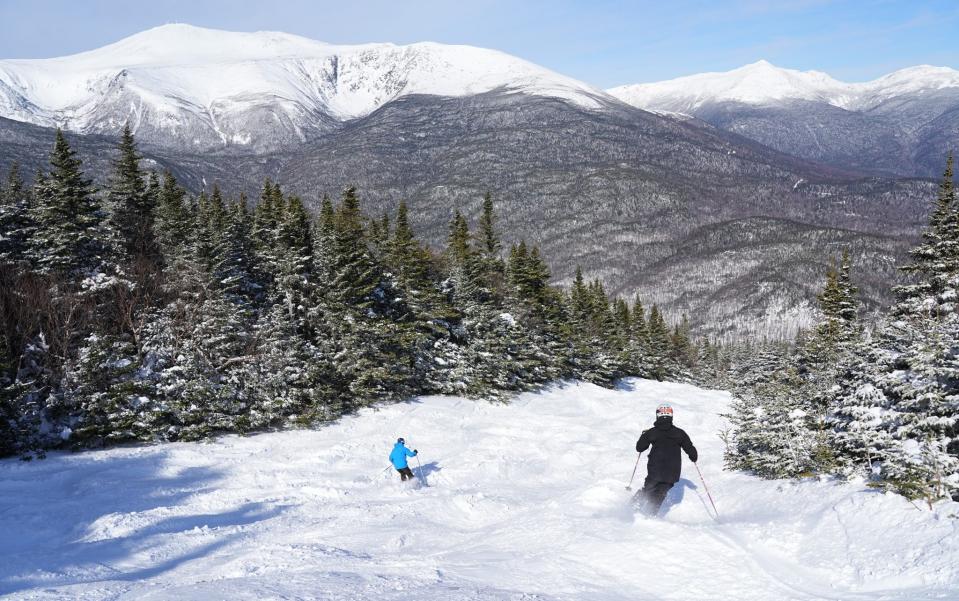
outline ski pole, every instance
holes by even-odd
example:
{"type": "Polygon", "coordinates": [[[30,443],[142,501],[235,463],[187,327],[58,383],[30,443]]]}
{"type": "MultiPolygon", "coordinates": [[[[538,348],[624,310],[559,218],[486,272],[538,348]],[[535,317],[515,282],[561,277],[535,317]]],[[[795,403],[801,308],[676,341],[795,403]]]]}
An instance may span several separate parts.
{"type": "Polygon", "coordinates": [[[425,486],[425,483],[423,479],[422,472],[422,467],[417,453],[416,457],[417,461],[418,469],[418,478],[421,484],[425,486]]]}
{"type": "Polygon", "coordinates": [[[641,456],[641,451],[637,456],[636,464],[634,466],[631,477],[629,483],[626,488],[627,491],[631,491],[631,485],[635,476],[641,456]]]}
{"type": "Polygon", "coordinates": [[[696,466],[696,468],[707,495],[713,508],[717,519],[718,517],[718,511],[712,498],[704,479],[702,474],[696,462],[694,462],[694,466],[696,466]]]}

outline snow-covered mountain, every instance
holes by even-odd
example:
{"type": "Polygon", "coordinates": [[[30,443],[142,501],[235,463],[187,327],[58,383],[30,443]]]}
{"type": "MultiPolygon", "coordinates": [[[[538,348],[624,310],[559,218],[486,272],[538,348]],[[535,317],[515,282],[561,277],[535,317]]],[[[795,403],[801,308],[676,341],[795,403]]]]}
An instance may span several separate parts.
{"type": "Polygon", "coordinates": [[[594,108],[611,99],[600,90],[502,52],[472,47],[422,43],[403,46],[384,44],[337,46],[279,32],[234,33],[177,24],[157,27],[96,50],[62,58],[0,61],[0,116],[44,126],[58,125],[80,133],[114,133],[129,119],[141,141],[197,149],[235,145],[264,151],[308,139],[343,120],[364,116],[396,98],[414,93],[458,97],[502,89],[533,95],[563,98],[582,107],[594,108]]]}
{"type": "Polygon", "coordinates": [[[869,110],[890,99],[900,96],[922,94],[950,88],[959,89],[959,71],[946,67],[920,66],[904,69],[866,83],[844,83],[818,71],[801,71],[777,67],[764,60],[726,72],[699,74],[661,82],[620,86],[607,90],[611,94],[634,106],[644,109],[692,114],[706,104],[728,102],[760,105],[797,101],[814,101],[849,110],[869,110]]]}
{"type": "Polygon", "coordinates": [[[728,72],[699,74],[663,82],[620,86],[609,90],[610,94],[634,106],[661,113],[679,113],[701,119],[715,126],[750,138],[789,154],[843,167],[906,175],[934,176],[941,172],[946,152],[959,148],[959,71],[946,67],[920,66],[900,70],[875,80],[862,83],[844,83],[820,72],[782,69],[763,60],[728,72]]]}

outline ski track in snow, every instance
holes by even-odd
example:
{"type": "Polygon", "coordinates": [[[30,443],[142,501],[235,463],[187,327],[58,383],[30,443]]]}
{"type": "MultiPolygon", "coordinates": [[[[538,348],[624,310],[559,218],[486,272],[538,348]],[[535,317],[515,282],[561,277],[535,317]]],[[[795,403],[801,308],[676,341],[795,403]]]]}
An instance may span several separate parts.
{"type": "MultiPolygon", "coordinates": [[[[0,461],[0,599],[204,599],[326,599],[528,601],[569,600],[924,600],[959,599],[959,518],[959,503],[940,503],[934,511],[919,510],[900,497],[833,480],[769,481],[722,470],[721,414],[730,399],[725,393],[676,384],[627,379],[614,391],[576,382],[522,395],[508,406],[439,396],[364,411],[323,429],[223,437],[209,443],[127,447],[76,454],[57,453],[40,462],[0,461]],[[683,480],[671,491],[659,520],[633,516],[625,486],[635,460],[633,444],[660,402],[669,401],[700,451],[700,465],[720,512],[715,520],[694,467],[684,459],[683,480]],[[429,486],[402,484],[385,459],[398,435],[420,450],[421,465],[410,463],[429,486]]],[[[632,488],[643,484],[645,456],[632,488]]]]}

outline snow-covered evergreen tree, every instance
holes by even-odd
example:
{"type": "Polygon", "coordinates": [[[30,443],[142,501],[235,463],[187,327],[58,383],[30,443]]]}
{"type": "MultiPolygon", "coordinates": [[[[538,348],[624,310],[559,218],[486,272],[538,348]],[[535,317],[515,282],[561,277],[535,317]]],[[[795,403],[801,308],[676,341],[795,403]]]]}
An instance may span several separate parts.
{"type": "Polygon", "coordinates": [[[840,467],[844,472],[866,473],[881,487],[892,489],[914,498],[932,500],[946,496],[959,497],[959,342],[959,316],[954,309],[959,276],[959,210],[953,185],[952,159],[950,155],[928,227],[919,246],[911,252],[913,263],[905,268],[916,280],[898,289],[899,298],[892,317],[857,347],[829,398],[832,439],[840,454],[840,467]]]}
{"type": "Polygon", "coordinates": [[[154,190],[148,190],[147,183],[139,166],[140,157],[130,127],[127,123],[122,130],[119,148],[119,156],[113,163],[113,172],[107,192],[107,204],[110,214],[111,233],[115,234],[119,262],[124,263],[145,259],[154,260],[156,253],[156,241],[154,229],[154,212],[156,208],[156,195],[154,190]]]}
{"type": "Polygon", "coordinates": [[[69,423],[71,444],[87,447],[132,440],[150,440],[153,436],[150,424],[144,417],[153,411],[154,395],[152,382],[140,373],[140,360],[136,347],[127,337],[107,334],[90,334],[83,343],[78,352],[78,359],[66,374],[65,395],[74,413],[69,423]]]}
{"type": "Polygon", "coordinates": [[[6,180],[0,190],[0,264],[14,265],[25,260],[32,229],[30,198],[29,192],[20,176],[17,163],[13,163],[10,168],[6,180]]]}
{"type": "Polygon", "coordinates": [[[55,145],[50,158],[51,172],[35,187],[32,215],[36,228],[30,240],[29,255],[42,273],[63,273],[73,277],[89,277],[104,273],[108,257],[108,242],[102,225],[105,215],[94,195],[91,180],[85,178],[81,170],[81,162],[69,145],[62,131],[57,129],[55,145]]]}

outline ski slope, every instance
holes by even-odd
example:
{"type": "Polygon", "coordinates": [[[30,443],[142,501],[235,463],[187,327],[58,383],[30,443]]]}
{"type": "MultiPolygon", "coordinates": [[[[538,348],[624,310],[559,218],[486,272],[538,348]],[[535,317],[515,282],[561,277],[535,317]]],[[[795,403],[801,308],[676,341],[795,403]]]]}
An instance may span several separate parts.
{"type": "Polygon", "coordinates": [[[628,379],[615,391],[580,383],[557,386],[503,405],[439,396],[362,412],[324,429],[220,438],[212,443],[142,446],[76,454],[55,454],[41,462],[0,461],[0,599],[156,599],[519,600],[873,600],[959,599],[959,503],[919,509],[902,498],[865,489],[861,483],[767,481],[721,470],[723,444],[717,436],[729,395],[682,385],[628,379]],[[700,451],[700,464],[721,516],[713,520],[693,465],[684,463],[683,480],[670,493],[659,520],[633,517],[624,488],[635,461],[634,443],[661,400],[674,404],[677,424],[687,430],[700,451]],[[397,435],[419,449],[425,487],[400,483],[386,458],[397,435]]]}

